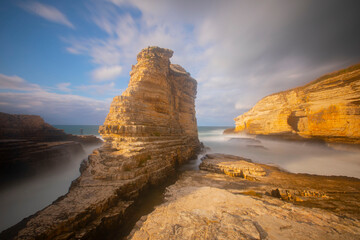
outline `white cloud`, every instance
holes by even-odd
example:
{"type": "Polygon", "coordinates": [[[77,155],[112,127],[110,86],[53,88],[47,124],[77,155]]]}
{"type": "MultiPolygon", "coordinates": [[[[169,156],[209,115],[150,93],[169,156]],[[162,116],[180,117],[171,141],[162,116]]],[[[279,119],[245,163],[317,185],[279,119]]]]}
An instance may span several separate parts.
{"type": "Polygon", "coordinates": [[[110,102],[103,100],[98,100],[71,94],[60,94],[43,91],[37,91],[35,92],[27,92],[23,93],[13,92],[0,92],[0,108],[2,112],[17,114],[34,114],[42,116],[47,121],[54,124],[92,124],[96,123],[99,124],[103,122],[109,109],[110,102]]]}
{"type": "Polygon", "coordinates": [[[49,90],[59,90],[67,92],[74,91],[79,89],[84,92],[97,91],[98,95],[111,93],[115,93],[116,89],[121,95],[121,90],[115,88],[114,83],[103,85],[90,85],[86,87],[77,87],[70,89],[71,83],[61,83],[56,85],[56,87],[49,87],[45,88],[38,85],[29,83],[25,80],[17,76],[8,76],[0,73],[0,89],[4,89],[8,92],[0,92],[0,112],[4,112],[16,114],[34,114],[42,116],[45,120],[51,123],[70,124],[101,124],[104,120],[108,112],[111,99],[99,100],[73,94],[61,94],[52,92],[49,90]]]}
{"type": "Polygon", "coordinates": [[[61,83],[56,85],[57,89],[64,92],[69,92],[73,91],[68,87],[72,84],[68,82],[64,82],[66,83],[61,83]]]}
{"type": "Polygon", "coordinates": [[[78,49],[73,48],[69,47],[66,48],[66,49],[69,53],[76,54],[77,55],[81,53],[78,49]]]}
{"type": "Polygon", "coordinates": [[[96,69],[92,72],[92,76],[94,80],[99,82],[103,81],[112,80],[119,76],[120,75],[122,71],[122,67],[118,65],[114,65],[116,66],[103,66],[97,69],[96,69]]]}
{"type": "Polygon", "coordinates": [[[2,74],[0,74],[0,89],[12,90],[25,91],[35,90],[39,90],[41,89],[39,85],[35,84],[31,84],[26,82],[25,80],[17,76],[9,76],[2,74]]]}
{"type": "MultiPolygon", "coordinates": [[[[342,52],[335,40],[334,47],[323,48],[334,36],[338,36],[332,27],[328,29],[316,25],[323,22],[323,14],[329,14],[328,19],[334,19],[329,11],[318,11],[322,8],[311,8],[315,4],[322,4],[306,0],[285,3],[279,0],[267,1],[204,1],[178,1],[156,0],[152,1],[132,0],[107,0],[89,7],[91,19],[107,35],[100,39],[67,39],[68,51],[74,54],[81,54],[89,56],[92,62],[98,65],[93,72],[93,77],[99,74],[98,81],[109,79],[112,74],[100,70],[114,65],[122,67],[122,72],[129,72],[131,65],[136,63],[136,54],[143,48],[153,45],[174,49],[174,56],[171,61],[182,65],[198,82],[197,110],[199,122],[230,121],[268,94],[300,85],[312,80],[322,74],[346,66],[345,60],[351,63],[350,59],[333,57],[333,52],[342,52]],[[128,14],[123,11],[129,7],[138,10],[141,14],[128,14]],[[307,19],[318,19],[309,24],[307,19]]],[[[324,9],[332,4],[323,5],[324,9]]]]}
{"type": "Polygon", "coordinates": [[[37,2],[26,2],[28,3],[24,3],[20,4],[20,6],[29,12],[37,15],[49,21],[50,21],[64,25],[73,29],[75,29],[74,25],[72,24],[64,14],[54,7],[49,5],[44,4],[37,2]]]}
{"type": "Polygon", "coordinates": [[[121,89],[117,89],[114,82],[109,82],[111,83],[103,84],[95,84],[78,86],[77,89],[90,93],[94,95],[102,96],[105,95],[115,96],[120,95],[125,90],[121,89]]]}
{"type": "Polygon", "coordinates": [[[185,46],[187,38],[191,37],[191,33],[187,32],[183,24],[170,21],[165,21],[161,22],[151,16],[145,16],[138,18],[134,17],[129,14],[120,13],[116,11],[118,7],[104,7],[104,5],[97,5],[91,11],[93,22],[109,36],[101,39],[92,38],[90,39],[76,39],[72,38],[62,39],[69,44],[67,51],[74,54],[82,54],[90,57],[93,63],[99,65],[98,69],[93,72],[95,73],[99,72],[97,70],[109,68],[109,66],[118,65],[123,67],[123,72],[129,72],[132,64],[136,64],[136,56],[139,51],[146,47],[155,45],[175,50],[180,49],[174,52],[178,53],[178,58],[186,63],[189,58],[194,59],[193,44],[185,46]]]}

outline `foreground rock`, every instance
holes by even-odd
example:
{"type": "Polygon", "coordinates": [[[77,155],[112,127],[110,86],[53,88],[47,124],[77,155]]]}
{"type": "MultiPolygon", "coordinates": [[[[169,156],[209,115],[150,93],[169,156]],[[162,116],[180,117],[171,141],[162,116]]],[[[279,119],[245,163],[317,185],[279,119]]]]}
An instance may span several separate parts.
{"type": "Polygon", "coordinates": [[[91,155],[80,176],[72,185],[68,193],[40,212],[9,229],[0,236],[3,239],[111,239],[117,235],[131,213],[134,201],[141,191],[150,185],[164,181],[168,176],[174,174],[176,167],[194,156],[201,146],[198,139],[194,105],[197,83],[183,68],[177,65],[171,65],[169,59],[173,54],[172,50],[150,47],[141,51],[137,56],[138,63],[133,68],[128,88],[122,95],[114,98],[104,124],[99,130],[105,140],[105,144],[91,155]]]}
{"type": "Polygon", "coordinates": [[[56,128],[46,123],[40,116],[30,115],[16,115],[0,113],[0,186],[5,185],[10,181],[39,173],[68,162],[75,157],[86,157],[84,147],[100,146],[103,142],[95,136],[77,136],[64,133],[64,131],[56,128]]]}
{"type": "MultiPolygon", "coordinates": [[[[250,134],[273,136],[280,136],[289,139],[302,139],[300,138],[323,140],[329,142],[337,142],[355,144],[360,144],[360,65],[355,65],[348,68],[324,76],[303,86],[286,91],[273,94],[266,97],[261,100],[249,111],[235,118],[236,126],[234,132],[244,132],[250,134]]],[[[231,132],[230,128],[227,133],[231,132]]]]}
{"type": "Polygon", "coordinates": [[[252,163],[247,159],[228,155],[212,154],[205,158],[200,168],[208,171],[190,171],[183,173],[178,181],[167,189],[166,202],[158,207],[150,214],[140,220],[130,235],[128,239],[360,239],[360,223],[359,204],[357,200],[360,196],[360,180],[352,178],[317,176],[305,174],[293,174],[284,172],[274,167],[252,163]],[[216,173],[225,165],[236,172],[240,169],[249,169],[249,164],[253,170],[248,173],[257,179],[247,180],[241,177],[233,177],[223,174],[216,173]],[[298,197],[299,201],[291,198],[289,192],[298,197]]]}

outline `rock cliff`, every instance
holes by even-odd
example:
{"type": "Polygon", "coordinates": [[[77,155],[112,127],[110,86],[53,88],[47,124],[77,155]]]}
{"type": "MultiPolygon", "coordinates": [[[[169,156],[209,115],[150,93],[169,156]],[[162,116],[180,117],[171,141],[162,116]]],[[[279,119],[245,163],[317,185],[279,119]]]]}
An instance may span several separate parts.
{"type": "Polygon", "coordinates": [[[98,144],[103,142],[100,139],[92,135],[81,136],[77,135],[67,134],[62,130],[54,127],[44,121],[40,116],[34,115],[13,114],[9,114],[0,112],[0,140],[13,139],[24,140],[36,142],[44,142],[67,141],[74,141],[79,142],[83,144],[98,144]]]}
{"type": "Polygon", "coordinates": [[[64,131],[56,128],[46,123],[40,116],[32,115],[24,115],[0,113],[0,153],[1,157],[0,162],[0,189],[3,185],[7,185],[9,181],[16,180],[40,173],[56,167],[55,165],[67,163],[75,156],[85,158],[86,156],[83,147],[99,147],[102,143],[101,139],[94,136],[78,136],[64,133],[64,131]]]}
{"type": "Polygon", "coordinates": [[[63,130],[57,129],[44,121],[40,116],[34,115],[10,114],[0,112],[0,139],[23,139],[46,142],[47,141],[59,141],[67,139],[67,134],[64,133],[63,130]]]}
{"type": "Polygon", "coordinates": [[[100,239],[111,238],[114,231],[119,229],[129,215],[135,199],[143,189],[150,185],[159,183],[174,173],[176,167],[194,156],[200,147],[197,132],[194,101],[196,94],[197,83],[182,67],[170,64],[169,58],[174,54],[171,50],[154,47],[149,47],[141,51],[137,57],[137,63],[130,72],[131,78],[127,90],[120,96],[114,98],[104,125],[100,127],[99,131],[105,140],[105,144],[90,156],[87,163],[82,169],[82,175],[74,181],[68,193],[46,208],[4,232],[0,237],[7,239],[100,239]]]}
{"type": "Polygon", "coordinates": [[[324,141],[360,144],[360,64],[323,76],[303,86],[286,91],[273,94],[266,97],[261,100],[249,111],[235,118],[236,125],[235,132],[245,132],[249,134],[266,135],[279,135],[291,137],[291,136],[324,140],[324,141]]]}

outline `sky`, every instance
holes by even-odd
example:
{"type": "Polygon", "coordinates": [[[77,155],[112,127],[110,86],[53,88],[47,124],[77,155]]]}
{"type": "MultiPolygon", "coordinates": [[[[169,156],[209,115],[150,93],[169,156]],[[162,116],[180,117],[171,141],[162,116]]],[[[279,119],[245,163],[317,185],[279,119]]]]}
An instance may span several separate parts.
{"type": "Polygon", "coordinates": [[[196,102],[198,126],[233,126],[235,117],[247,111],[262,98],[273,93],[302,85],[322,75],[360,62],[360,1],[356,0],[256,0],[225,0],[221,1],[203,0],[184,0],[180,1],[160,0],[49,0],[45,1],[1,0],[0,7],[0,112],[41,115],[49,124],[103,124],[113,97],[121,94],[128,86],[130,67],[136,63],[136,55],[140,50],[149,46],[156,46],[173,49],[174,53],[171,62],[183,66],[199,84],[196,102]]]}

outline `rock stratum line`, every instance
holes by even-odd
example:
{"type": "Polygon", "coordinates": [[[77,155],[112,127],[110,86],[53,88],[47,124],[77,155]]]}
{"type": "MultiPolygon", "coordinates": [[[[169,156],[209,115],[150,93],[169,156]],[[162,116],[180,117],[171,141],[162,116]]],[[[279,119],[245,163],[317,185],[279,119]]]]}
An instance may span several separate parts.
{"type": "Polygon", "coordinates": [[[0,112],[0,189],[14,181],[38,174],[40,172],[48,171],[55,168],[60,165],[70,161],[75,156],[81,157],[86,155],[83,147],[99,147],[104,141],[92,135],[80,136],[70,134],[66,134],[63,130],[57,129],[44,121],[40,116],[32,115],[27,115],[9,114],[0,112]]]}
{"type": "Polygon", "coordinates": [[[106,143],[90,155],[80,177],[73,182],[67,194],[61,197],[49,206],[2,233],[1,239],[102,239],[111,237],[110,229],[118,228],[123,222],[129,208],[141,191],[151,184],[156,184],[164,180],[170,175],[174,174],[176,166],[181,164],[193,157],[200,148],[195,115],[195,101],[197,82],[181,66],[170,64],[169,58],[173,55],[173,51],[156,47],[149,47],[141,51],[137,57],[137,64],[131,69],[129,86],[123,94],[114,98],[104,124],[99,130],[106,143]]]}
{"type": "Polygon", "coordinates": [[[235,132],[245,132],[249,134],[264,135],[277,135],[291,137],[309,138],[323,140],[329,142],[338,142],[356,144],[360,144],[360,63],[348,68],[323,76],[318,79],[300,87],[277,93],[268,96],[259,101],[251,110],[235,118],[236,125],[235,132]]]}

